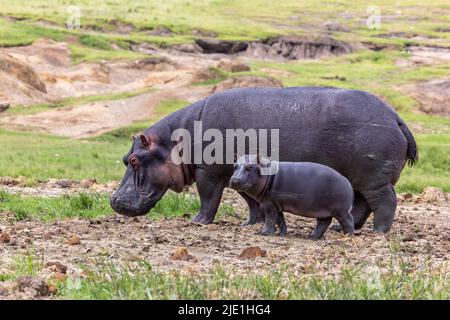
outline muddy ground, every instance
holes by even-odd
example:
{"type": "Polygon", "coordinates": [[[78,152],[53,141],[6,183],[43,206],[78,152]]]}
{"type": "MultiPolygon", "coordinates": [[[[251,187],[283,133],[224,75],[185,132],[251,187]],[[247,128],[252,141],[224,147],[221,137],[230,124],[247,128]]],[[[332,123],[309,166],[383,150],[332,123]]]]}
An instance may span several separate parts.
{"type": "MultiPolygon", "coordinates": [[[[373,234],[371,220],[352,237],[329,229],[323,239],[316,241],[309,239],[315,224],[314,220],[286,214],[289,231],[286,237],[256,235],[262,225],[240,227],[241,219],[247,216],[245,203],[233,190],[226,190],[223,202],[232,205],[235,210],[233,215],[224,217],[215,223],[205,226],[193,223],[187,218],[153,220],[150,213],[147,217],[128,218],[114,214],[96,219],[69,219],[52,222],[44,222],[29,220],[12,223],[7,213],[0,216],[0,230],[9,236],[8,243],[0,243],[0,273],[12,272],[14,258],[21,255],[33,254],[38,256],[46,266],[39,276],[44,279],[54,277],[59,271],[59,264],[67,268],[67,276],[74,279],[84,276],[83,268],[92,267],[101,260],[121,262],[143,259],[151,263],[157,271],[167,272],[176,270],[190,274],[206,272],[221,264],[225,269],[243,273],[250,271],[264,274],[272,272],[284,264],[288,265],[299,275],[315,269],[315,273],[326,275],[337,275],[343,267],[357,266],[370,270],[377,267],[383,270],[389,266],[392,250],[398,250],[417,271],[426,267],[447,272],[447,266],[450,259],[450,222],[449,195],[431,187],[418,196],[406,195],[399,196],[400,203],[392,230],[387,234],[373,234]],[[266,256],[247,259],[239,257],[244,249],[255,246],[267,252],[266,256]],[[174,254],[179,256],[179,260],[173,258],[174,254]]],[[[53,180],[53,195],[82,190],[92,190],[100,187],[85,182],[76,186],[61,188],[53,180]]],[[[14,285],[9,282],[3,282],[3,298],[34,298],[29,291],[8,290],[14,285]]],[[[46,193],[44,184],[34,189],[34,194],[46,193]]],[[[7,191],[20,191],[20,187],[9,186],[7,191]]],[[[103,186],[105,192],[114,186],[103,186]]],[[[188,217],[195,213],[187,212],[188,217]]]]}

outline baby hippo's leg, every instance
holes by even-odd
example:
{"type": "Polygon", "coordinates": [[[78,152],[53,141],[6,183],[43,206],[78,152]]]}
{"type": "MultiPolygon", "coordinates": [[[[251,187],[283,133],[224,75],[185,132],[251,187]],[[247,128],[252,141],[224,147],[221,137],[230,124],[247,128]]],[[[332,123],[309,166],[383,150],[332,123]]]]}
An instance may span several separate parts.
{"type": "Polygon", "coordinates": [[[281,236],[285,236],[287,233],[287,226],[284,218],[284,214],[283,212],[279,212],[278,214],[277,225],[279,229],[279,235],[281,236]]]}
{"type": "Polygon", "coordinates": [[[354,232],[354,222],[352,214],[348,211],[344,210],[335,214],[334,216],[338,221],[342,229],[345,234],[353,234],[354,232]]]}
{"type": "Polygon", "coordinates": [[[311,238],[315,240],[322,238],[322,237],[328,228],[332,221],[332,216],[325,218],[318,218],[315,230],[312,235],[311,238]]]}

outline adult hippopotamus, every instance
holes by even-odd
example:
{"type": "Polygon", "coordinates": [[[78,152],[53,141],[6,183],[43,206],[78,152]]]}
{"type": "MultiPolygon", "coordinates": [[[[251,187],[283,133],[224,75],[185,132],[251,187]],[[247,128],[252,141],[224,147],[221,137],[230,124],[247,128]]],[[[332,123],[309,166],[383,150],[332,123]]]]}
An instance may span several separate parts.
{"type": "MultiPolygon", "coordinates": [[[[134,140],[130,150],[124,157],[124,163],[127,168],[120,186],[110,199],[111,205],[116,212],[129,216],[145,215],[169,189],[179,192],[186,186],[196,183],[201,203],[200,211],[192,220],[204,224],[213,223],[224,189],[228,184],[233,172],[233,163],[174,163],[171,159],[171,151],[179,142],[173,140],[172,134],[176,129],[183,128],[194,134],[194,121],[202,121],[203,130],[215,128],[223,132],[226,128],[257,129],[279,128],[279,161],[314,162],[326,165],[336,170],[350,181],[355,192],[352,213],[356,229],[361,228],[371,212],[374,212],[374,231],[387,232],[393,223],[397,203],[394,187],[407,161],[412,165],[417,159],[417,150],[414,138],[405,123],[393,109],[371,94],[362,91],[323,87],[293,87],[289,88],[252,88],[234,89],[214,94],[167,116],[144,131],[140,137],[134,140]]],[[[263,220],[263,214],[257,202],[242,193],[250,208],[249,224],[263,220]]]]}
{"type": "Polygon", "coordinates": [[[234,172],[230,180],[230,187],[257,200],[265,214],[265,227],[259,234],[272,236],[275,232],[275,227],[278,226],[280,235],[288,233],[283,213],[286,212],[312,218],[316,218],[317,222],[315,230],[312,235],[313,240],[321,238],[331,223],[333,217],[337,219],[344,233],[354,234],[354,223],[351,212],[354,196],[354,192],[351,184],[346,178],[333,169],[318,163],[304,162],[271,162],[259,155],[242,155],[234,164],[234,172]],[[272,165],[278,168],[273,174],[266,174],[263,170],[272,165]]]}

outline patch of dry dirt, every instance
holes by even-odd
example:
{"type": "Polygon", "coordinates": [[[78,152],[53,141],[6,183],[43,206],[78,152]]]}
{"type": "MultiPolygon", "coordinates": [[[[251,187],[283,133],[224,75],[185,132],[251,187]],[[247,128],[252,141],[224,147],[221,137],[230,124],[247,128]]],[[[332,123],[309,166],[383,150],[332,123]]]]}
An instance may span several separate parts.
{"type": "Polygon", "coordinates": [[[0,105],[8,105],[20,103],[36,103],[44,101],[49,101],[45,84],[33,68],[12,56],[13,55],[5,54],[0,52],[0,80],[1,84],[0,89],[0,105]]]}
{"type": "Polygon", "coordinates": [[[450,78],[441,78],[419,83],[406,85],[401,87],[400,90],[416,99],[419,103],[419,107],[420,111],[430,114],[450,117],[450,78]]]}
{"type": "Polygon", "coordinates": [[[436,64],[448,63],[450,60],[450,47],[428,46],[411,45],[406,47],[406,52],[410,53],[411,57],[407,59],[400,59],[396,61],[396,65],[400,67],[406,67],[425,64],[425,65],[436,64]]]}

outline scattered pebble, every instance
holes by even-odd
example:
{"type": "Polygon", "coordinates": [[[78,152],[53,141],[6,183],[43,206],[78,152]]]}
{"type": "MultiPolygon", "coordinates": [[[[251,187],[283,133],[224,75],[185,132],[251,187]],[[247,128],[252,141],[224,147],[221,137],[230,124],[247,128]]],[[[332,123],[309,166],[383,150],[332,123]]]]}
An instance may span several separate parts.
{"type": "Polygon", "coordinates": [[[266,250],[262,250],[260,247],[256,246],[252,247],[248,247],[243,250],[238,257],[238,258],[243,259],[254,259],[258,257],[265,257],[267,256],[267,252],[266,250]]]}
{"type": "Polygon", "coordinates": [[[47,268],[54,272],[59,272],[65,274],[66,274],[67,270],[67,266],[66,266],[61,263],[56,261],[57,262],[48,262],[46,265],[47,268]]]}
{"type": "Polygon", "coordinates": [[[9,234],[5,232],[1,232],[0,235],[0,242],[3,243],[9,243],[11,240],[11,238],[9,234]]]}
{"type": "Polygon", "coordinates": [[[80,245],[81,243],[80,237],[76,235],[72,235],[68,240],[68,244],[71,245],[80,245]]]}
{"type": "Polygon", "coordinates": [[[170,258],[173,260],[192,261],[197,261],[197,259],[193,256],[189,254],[187,248],[185,247],[181,247],[176,249],[171,253],[170,258]]]}

